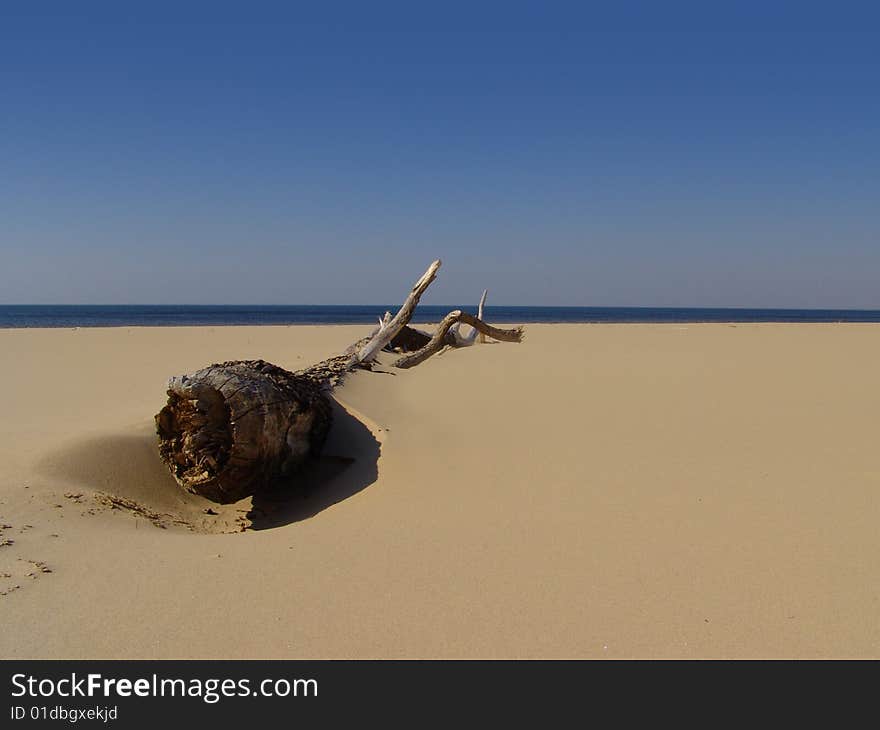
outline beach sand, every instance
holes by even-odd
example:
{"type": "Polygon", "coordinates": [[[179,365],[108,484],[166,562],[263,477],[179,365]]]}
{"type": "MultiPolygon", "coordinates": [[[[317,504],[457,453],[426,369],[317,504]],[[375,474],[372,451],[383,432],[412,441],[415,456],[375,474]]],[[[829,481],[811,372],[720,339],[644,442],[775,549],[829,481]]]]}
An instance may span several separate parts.
{"type": "Polygon", "coordinates": [[[152,418],[164,403],[166,378],[221,360],[260,357],[293,370],[339,352],[369,329],[344,326],[0,330],[0,526],[0,658],[245,658],[880,657],[880,468],[877,373],[880,362],[880,326],[873,324],[603,324],[599,325],[529,325],[524,344],[487,344],[443,354],[412,370],[354,374],[338,392],[337,421],[324,457],[303,475],[307,493],[282,502],[218,506],[182,493],[158,458],[152,418]]]}

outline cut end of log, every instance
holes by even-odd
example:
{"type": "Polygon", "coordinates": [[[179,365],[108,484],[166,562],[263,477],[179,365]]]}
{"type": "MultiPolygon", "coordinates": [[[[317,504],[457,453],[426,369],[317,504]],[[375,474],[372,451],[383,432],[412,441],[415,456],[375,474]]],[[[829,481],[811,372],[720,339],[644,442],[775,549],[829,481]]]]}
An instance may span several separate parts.
{"type": "Polygon", "coordinates": [[[204,388],[196,398],[191,398],[177,390],[169,388],[167,405],[156,415],[156,424],[160,447],[160,456],[169,466],[178,482],[192,492],[201,493],[222,471],[228,460],[232,448],[233,432],[229,409],[221,393],[213,388],[204,388]]]}

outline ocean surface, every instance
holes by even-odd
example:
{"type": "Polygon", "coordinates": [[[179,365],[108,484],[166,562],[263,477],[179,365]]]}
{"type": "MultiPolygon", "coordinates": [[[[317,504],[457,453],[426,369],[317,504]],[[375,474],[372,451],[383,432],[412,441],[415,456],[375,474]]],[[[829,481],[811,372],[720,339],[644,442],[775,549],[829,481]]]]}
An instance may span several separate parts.
{"type": "MultiPolygon", "coordinates": [[[[399,305],[340,305],[336,306],[282,305],[272,306],[214,305],[0,305],[0,328],[51,327],[55,328],[137,326],[345,324],[373,324],[387,310],[394,312],[399,305]]],[[[880,310],[759,309],[725,308],[578,307],[487,306],[484,317],[491,323],[505,323],[694,322],[880,322],[880,310]]],[[[436,322],[451,310],[459,308],[475,313],[475,305],[425,305],[419,307],[413,319],[415,323],[436,322]]]]}

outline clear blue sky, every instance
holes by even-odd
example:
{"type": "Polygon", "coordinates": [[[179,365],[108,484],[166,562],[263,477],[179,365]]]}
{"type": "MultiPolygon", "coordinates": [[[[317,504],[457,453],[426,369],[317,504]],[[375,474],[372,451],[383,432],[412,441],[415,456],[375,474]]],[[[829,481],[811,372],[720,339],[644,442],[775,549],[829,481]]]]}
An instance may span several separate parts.
{"type": "Polygon", "coordinates": [[[486,285],[495,304],[709,306],[880,307],[880,36],[877,19],[840,3],[633,3],[221,3],[4,3],[0,32],[0,303],[384,303],[398,301],[432,258],[441,257],[445,265],[426,302],[472,302],[486,285]]]}

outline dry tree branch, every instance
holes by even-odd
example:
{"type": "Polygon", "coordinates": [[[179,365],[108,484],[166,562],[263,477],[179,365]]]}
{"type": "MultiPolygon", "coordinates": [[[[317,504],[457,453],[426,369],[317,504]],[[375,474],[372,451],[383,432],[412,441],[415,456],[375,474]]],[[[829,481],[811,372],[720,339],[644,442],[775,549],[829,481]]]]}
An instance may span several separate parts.
{"type": "Polygon", "coordinates": [[[452,310],[441,322],[429,343],[415,352],[403,356],[393,363],[395,367],[402,369],[414,367],[438,352],[447,345],[446,336],[449,329],[458,322],[462,322],[471,326],[474,330],[497,340],[507,342],[522,342],[524,335],[522,326],[511,329],[500,329],[487,324],[480,319],[460,310],[452,310]]]}
{"type": "MultiPolygon", "coordinates": [[[[463,347],[473,345],[477,339],[478,330],[473,327],[469,334],[465,336],[460,334],[460,323],[456,322],[450,330],[450,334],[452,338],[451,344],[457,347],[463,347]]],[[[479,302],[477,316],[478,320],[483,320],[483,312],[488,290],[484,290],[479,302]]],[[[485,335],[480,332],[480,342],[485,343],[485,335]]]]}
{"type": "Polygon", "coordinates": [[[389,321],[379,328],[375,335],[352,356],[350,365],[372,361],[380,351],[386,347],[400,330],[409,322],[423,293],[434,280],[437,272],[441,265],[439,258],[433,262],[413,287],[408,297],[395,316],[389,321]]]}

